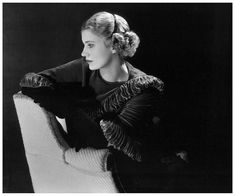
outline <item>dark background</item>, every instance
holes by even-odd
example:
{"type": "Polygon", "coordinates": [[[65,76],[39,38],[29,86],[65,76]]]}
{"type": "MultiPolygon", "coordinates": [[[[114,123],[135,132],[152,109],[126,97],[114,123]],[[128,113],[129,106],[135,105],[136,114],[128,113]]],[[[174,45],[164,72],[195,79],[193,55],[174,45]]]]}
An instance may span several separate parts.
{"type": "Polygon", "coordinates": [[[164,115],[166,133],[170,135],[172,145],[179,149],[188,150],[192,168],[189,177],[197,179],[196,183],[192,184],[192,192],[232,192],[232,186],[232,44],[232,3],[223,4],[219,3],[187,4],[179,3],[173,4],[145,3],[127,4],[105,3],[51,4],[26,4],[3,3],[3,83],[3,192],[29,192],[33,191],[25,156],[20,130],[12,98],[13,94],[19,91],[19,81],[26,72],[36,72],[68,62],[79,57],[83,47],[80,37],[80,26],[86,19],[96,12],[105,10],[123,16],[129,23],[131,27],[139,36],[141,40],[140,46],[135,56],[129,60],[132,64],[146,72],[161,78],[165,83],[165,100],[166,104],[164,115]]]}

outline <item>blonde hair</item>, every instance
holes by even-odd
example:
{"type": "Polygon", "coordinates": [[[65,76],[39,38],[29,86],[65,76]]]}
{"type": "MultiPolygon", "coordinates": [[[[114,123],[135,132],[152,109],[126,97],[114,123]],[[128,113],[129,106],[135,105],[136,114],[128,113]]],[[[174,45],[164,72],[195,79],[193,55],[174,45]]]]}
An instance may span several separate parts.
{"type": "Polygon", "coordinates": [[[139,45],[140,41],[139,37],[138,36],[135,32],[131,31],[129,26],[126,20],[122,17],[118,15],[109,13],[107,12],[98,12],[89,18],[82,26],[81,30],[91,29],[93,32],[100,36],[102,36],[107,39],[105,40],[110,40],[114,48],[122,58],[128,57],[132,57],[135,53],[139,45]]]}

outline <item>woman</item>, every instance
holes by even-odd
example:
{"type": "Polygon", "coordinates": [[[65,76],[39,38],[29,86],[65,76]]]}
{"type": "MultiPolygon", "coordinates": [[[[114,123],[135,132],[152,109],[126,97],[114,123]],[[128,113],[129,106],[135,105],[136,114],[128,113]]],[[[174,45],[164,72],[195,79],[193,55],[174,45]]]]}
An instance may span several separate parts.
{"type": "Polygon", "coordinates": [[[81,35],[84,48],[81,54],[82,58],[70,62],[60,66],[37,73],[29,73],[25,75],[20,84],[23,93],[31,97],[43,107],[52,112],[57,116],[65,118],[69,134],[65,136],[71,146],[77,149],[88,146],[96,148],[109,148],[113,156],[109,158],[109,166],[120,186],[120,191],[129,192],[143,192],[144,189],[138,188],[133,176],[142,169],[142,163],[148,162],[151,153],[146,153],[151,148],[149,144],[151,140],[151,131],[153,115],[156,115],[161,93],[163,90],[163,82],[159,79],[153,76],[148,75],[136,68],[126,61],[126,57],[132,57],[135,53],[140,41],[136,33],[130,30],[128,23],[124,18],[118,15],[105,12],[100,12],[95,14],[85,22],[81,29],[81,35]]]}

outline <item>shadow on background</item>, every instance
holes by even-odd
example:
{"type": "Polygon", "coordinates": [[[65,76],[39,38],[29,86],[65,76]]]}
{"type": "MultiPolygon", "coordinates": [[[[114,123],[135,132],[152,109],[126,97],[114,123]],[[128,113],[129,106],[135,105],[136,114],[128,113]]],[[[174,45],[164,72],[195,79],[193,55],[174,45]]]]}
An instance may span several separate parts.
{"type": "Polygon", "coordinates": [[[118,14],[126,18],[133,30],[140,36],[141,44],[135,56],[128,60],[135,66],[150,74],[161,78],[165,83],[165,102],[162,120],[166,136],[169,136],[169,144],[174,148],[187,150],[190,156],[191,164],[191,169],[188,175],[193,181],[189,180],[190,192],[232,192],[232,186],[232,86],[232,22],[232,3],[223,4],[207,3],[200,4],[168,3],[164,4],[154,3],[119,4],[113,3],[86,4],[88,3],[67,4],[55,3],[57,4],[3,3],[3,83],[3,109],[3,193],[14,193],[33,192],[32,186],[24,151],[21,135],[12,97],[14,93],[19,91],[19,81],[26,72],[38,72],[64,63],[80,57],[83,46],[80,37],[80,27],[83,22],[94,13],[103,10],[118,14]]]}

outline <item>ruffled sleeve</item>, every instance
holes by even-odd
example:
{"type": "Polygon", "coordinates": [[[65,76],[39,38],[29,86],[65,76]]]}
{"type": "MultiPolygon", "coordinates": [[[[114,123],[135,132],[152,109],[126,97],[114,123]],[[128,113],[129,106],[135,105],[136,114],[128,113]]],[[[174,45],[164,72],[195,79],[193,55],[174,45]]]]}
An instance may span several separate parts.
{"type": "Polygon", "coordinates": [[[116,113],[115,118],[111,117],[111,119],[105,118],[100,121],[100,125],[105,137],[108,141],[108,145],[113,147],[113,148],[121,151],[128,156],[134,160],[138,161],[142,161],[141,148],[142,144],[141,139],[141,134],[144,134],[144,125],[147,122],[152,119],[154,111],[158,102],[159,96],[163,89],[163,82],[157,78],[150,76],[143,76],[130,81],[123,85],[115,92],[109,97],[103,101],[103,108],[99,110],[99,115],[107,113],[116,113]]]}
{"type": "Polygon", "coordinates": [[[144,128],[144,124],[150,120],[153,114],[153,108],[157,102],[157,98],[152,94],[146,93],[137,96],[130,100],[125,106],[122,110],[121,113],[117,115],[114,119],[110,120],[101,120],[100,124],[103,131],[104,135],[108,142],[108,146],[112,146],[113,148],[121,151],[128,156],[134,160],[138,161],[142,160],[141,150],[142,146],[140,135],[144,133],[144,128]]]}

